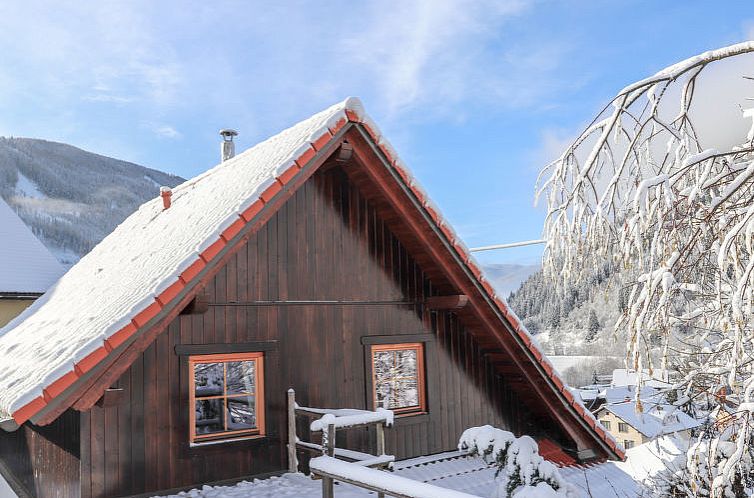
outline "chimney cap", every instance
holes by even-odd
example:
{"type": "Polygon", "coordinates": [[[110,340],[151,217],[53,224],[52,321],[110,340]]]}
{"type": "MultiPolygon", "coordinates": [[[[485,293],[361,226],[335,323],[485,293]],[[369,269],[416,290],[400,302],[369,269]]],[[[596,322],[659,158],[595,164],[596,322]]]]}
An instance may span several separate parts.
{"type": "Polygon", "coordinates": [[[219,134],[226,140],[231,140],[232,142],[233,137],[237,136],[239,134],[236,130],[228,128],[227,128],[219,130],[219,134]]]}

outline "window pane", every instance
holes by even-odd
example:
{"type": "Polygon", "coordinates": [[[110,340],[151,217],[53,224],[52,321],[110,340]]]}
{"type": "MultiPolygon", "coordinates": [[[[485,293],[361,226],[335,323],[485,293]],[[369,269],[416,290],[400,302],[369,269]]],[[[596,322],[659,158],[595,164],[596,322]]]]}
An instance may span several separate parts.
{"type": "Polygon", "coordinates": [[[227,399],[228,419],[228,430],[239,430],[252,429],[256,428],[255,396],[245,396],[243,397],[235,397],[227,399]]]}
{"type": "Polygon", "coordinates": [[[223,395],[223,363],[199,363],[194,365],[195,393],[195,397],[201,397],[223,395]]]}
{"type": "Polygon", "coordinates": [[[223,399],[210,399],[208,400],[199,400],[195,402],[195,434],[200,435],[211,434],[225,431],[223,417],[223,399]]]}
{"type": "Polygon", "coordinates": [[[419,394],[417,381],[416,377],[411,379],[401,380],[396,383],[397,385],[395,391],[395,398],[393,402],[396,407],[402,407],[419,406],[419,394]]]}
{"type": "Polygon", "coordinates": [[[229,394],[255,393],[255,371],[256,361],[239,361],[237,362],[230,362],[226,363],[227,373],[226,372],[227,392],[229,394]]]}
{"type": "Polygon", "coordinates": [[[418,349],[405,349],[403,350],[378,350],[373,352],[373,365],[375,381],[376,406],[391,409],[398,409],[419,406],[420,400],[418,381],[418,349]]]}

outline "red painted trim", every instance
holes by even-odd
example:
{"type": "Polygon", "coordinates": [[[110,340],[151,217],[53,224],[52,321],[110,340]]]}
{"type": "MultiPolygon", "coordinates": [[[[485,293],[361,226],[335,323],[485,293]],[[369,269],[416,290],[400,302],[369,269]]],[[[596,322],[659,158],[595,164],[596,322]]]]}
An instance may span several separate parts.
{"type": "Polygon", "coordinates": [[[157,302],[163,307],[177,297],[184,288],[185,284],[179,279],[171,285],[156,297],[157,302]]]}
{"type": "Polygon", "coordinates": [[[186,285],[197,276],[204,268],[207,264],[199,257],[194,263],[181,273],[180,278],[186,285]]]}
{"type": "Polygon", "coordinates": [[[221,237],[213,243],[199,255],[205,262],[209,262],[215,258],[222,250],[227,244],[225,240],[221,237]]]}
{"type": "Polygon", "coordinates": [[[243,228],[246,224],[246,219],[245,221],[240,215],[231,225],[222,232],[221,236],[226,242],[230,242],[243,228]]]}
{"type": "Polygon", "coordinates": [[[101,346],[87,356],[76,364],[76,366],[82,373],[86,373],[93,368],[102,360],[108,355],[108,353],[104,346],[101,346]]]}
{"type": "Polygon", "coordinates": [[[333,135],[333,134],[328,130],[315,140],[312,142],[312,146],[318,151],[324,148],[329,142],[333,135]]]}
{"type": "Polygon", "coordinates": [[[115,349],[122,344],[136,332],[137,328],[132,322],[127,325],[115,333],[110,337],[106,339],[106,343],[108,343],[112,349],[115,349]]]}
{"type": "Polygon", "coordinates": [[[350,121],[354,123],[360,123],[361,121],[359,117],[356,112],[350,109],[346,109],[345,112],[348,119],[350,121]]]}
{"type": "Polygon", "coordinates": [[[50,399],[50,400],[56,397],[73,384],[79,377],[74,370],[67,373],[62,376],[55,381],[43,390],[45,397],[50,399]]]}
{"type": "Polygon", "coordinates": [[[342,118],[336,122],[333,126],[328,128],[328,129],[333,136],[339,131],[343,128],[348,121],[346,118],[342,118]]]}
{"type": "Polygon", "coordinates": [[[241,217],[247,222],[252,221],[257,214],[262,210],[264,206],[264,202],[261,200],[256,200],[251,206],[241,213],[241,217]]]}
{"type": "Polygon", "coordinates": [[[143,326],[158,314],[162,308],[159,302],[155,301],[140,312],[131,320],[139,328],[143,326]]]}
{"type": "Polygon", "coordinates": [[[394,165],[394,166],[398,174],[406,185],[407,185],[411,182],[412,178],[408,172],[403,168],[396,165],[394,165]]]}
{"type": "Polygon", "coordinates": [[[273,199],[276,194],[282,190],[282,185],[277,181],[273,183],[263,191],[260,197],[265,203],[269,203],[273,199]]]}
{"type": "Polygon", "coordinates": [[[295,161],[299,168],[303,168],[316,154],[316,151],[311,147],[300,155],[295,161]]]}
{"type": "Polygon", "coordinates": [[[280,183],[284,185],[290,182],[295,176],[299,170],[298,165],[294,164],[276,178],[280,183]]]}
{"type": "Polygon", "coordinates": [[[12,414],[15,421],[18,425],[22,424],[43,408],[47,404],[42,396],[39,396],[12,414]]]}

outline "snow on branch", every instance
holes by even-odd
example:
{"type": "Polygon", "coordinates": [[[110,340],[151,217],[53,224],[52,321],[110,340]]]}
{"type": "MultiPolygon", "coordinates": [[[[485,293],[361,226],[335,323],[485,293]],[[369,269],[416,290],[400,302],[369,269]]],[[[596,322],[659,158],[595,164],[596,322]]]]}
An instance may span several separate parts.
{"type": "MultiPolygon", "coordinates": [[[[751,403],[754,390],[754,128],[754,110],[742,108],[754,92],[750,71],[754,66],[754,41],[702,53],[625,87],[556,161],[543,168],[536,197],[546,197],[547,209],[543,238],[547,240],[543,265],[545,273],[560,289],[588,278],[607,263],[619,272],[621,284],[628,298],[615,329],[628,338],[626,365],[638,371],[656,368],[656,362],[681,374],[677,386],[689,402],[721,399],[719,392],[726,392],[725,402],[751,403]],[[747,95],[732,95],[727,89],[738,84],[747,95]]],[[[727,472],[743,462],[744,450],[731,453],[727,472]]]]}
{"type": "Polygon", "coordinates": [[[556,466],[539,455],[537,443],[529,436],[516,437],[512,433],[487,425],[479,427],[473,427],[464,431],[458,443],[459,451],[481,456],[486,463],[495,464],[498,468],[496,475],[499,479],[497,492],[494,498],[527,497],[562,497],[575,498],[578,494],[574,486],[566,482],[561,476],[556,466]]]}

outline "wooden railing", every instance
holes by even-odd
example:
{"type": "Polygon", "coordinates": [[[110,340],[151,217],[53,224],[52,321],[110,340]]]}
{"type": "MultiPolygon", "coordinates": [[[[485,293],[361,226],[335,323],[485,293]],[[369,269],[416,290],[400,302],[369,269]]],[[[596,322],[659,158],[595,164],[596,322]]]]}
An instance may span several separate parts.
{"type": "Polygon", "coordinates": [[[288,389],[288,447],[289,471],[294,473],[298,471],[297,449],[303,449],[320,455],[310,460],[309,465],[313,476],[322,479],[322,498],[334,498],[334,481],[344,482],[377,493],[378,498],[389,496],[401,498],[475,498],[470,495],[416,481],[384,471],[391,469],[395,456],[385,454],[385,428],[392,426],[393,413],[387,410],[370,411],[354,409],[324,409],[299,406],[296,402],[294,389],[288,389]],[[374,425],[376,432],[376,455],[336,447],[336,431],[341,430],[374,425]],[[299,440],[296,431],[296,416],[305,416],[316,419],[310,425],[310,431],[322,433],[322,444],[299,440]]]}

